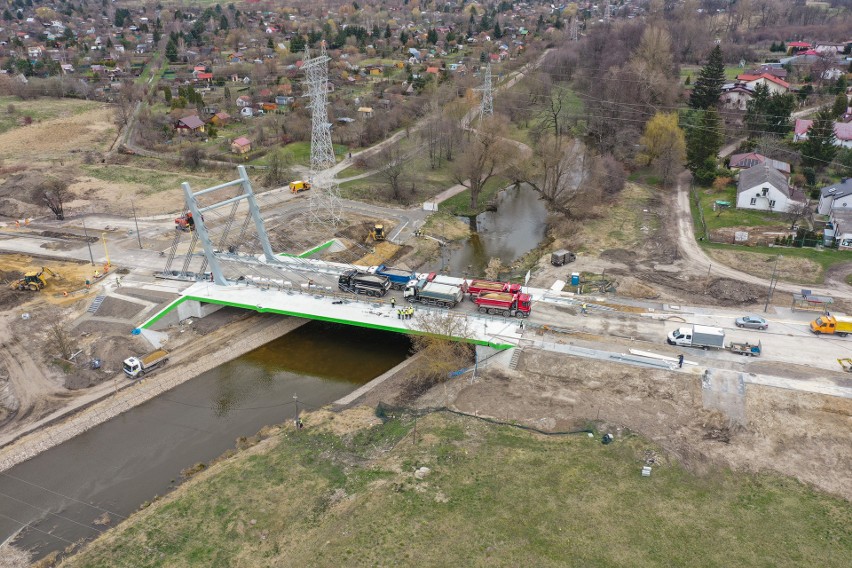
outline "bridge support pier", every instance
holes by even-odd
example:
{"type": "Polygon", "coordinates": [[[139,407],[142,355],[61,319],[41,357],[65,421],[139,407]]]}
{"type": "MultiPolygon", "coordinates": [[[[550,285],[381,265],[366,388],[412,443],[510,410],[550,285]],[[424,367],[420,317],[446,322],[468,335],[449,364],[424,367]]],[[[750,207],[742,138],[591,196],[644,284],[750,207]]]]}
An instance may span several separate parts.
{"type": "Polygon", "coordinates": [[[491,366],[509,368],[509,364],[513,353],[515,349],[496,349],[492,347],[481,345],[476,345],[477,368],[480,369],[491,366]]]}
{"type": "Polygon", "coordinates": [[[224,307],[223,305],[200,302],[196,300],[187,300],[180,303],[172,310],[159,319],[151,328],[155,330],[161,330],[178,323],[190,317],[198,319],[202,318],[224,307]]]}

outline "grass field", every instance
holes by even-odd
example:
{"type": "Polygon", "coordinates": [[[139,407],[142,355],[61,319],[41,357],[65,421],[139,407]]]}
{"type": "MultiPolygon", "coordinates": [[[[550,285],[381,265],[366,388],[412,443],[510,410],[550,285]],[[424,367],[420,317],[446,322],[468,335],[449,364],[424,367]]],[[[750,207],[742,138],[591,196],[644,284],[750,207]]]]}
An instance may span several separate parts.
{"type": "Polygon", "coordinates": [[[180,172],[173,172],[129,166],[115,165],[102,166],[96,165],[83,165],[81,167],[87,175],[105,181],[120,184],[137,184],[145,186],[145,193],[150,194],[180,188],[182,182],[186,181],[190,183],[192,187],[199,189],[211,184],[212,178],[199,177],[180,172]]]}
{"type": "Polygon", "coordinates": [[[736,208],[737,188],[729,185],[721,190],[715,190],[711,188],[696,188],[707,227],[709,231],[725,227],[789,226],[789,222],[785,218],[784,214],[736,208]],[[730,207],[712,210],[716,200],[730,202],[730,207]]]}
{"type": "MultiPolygon", "coordinates": [[[[852,513],[848,502],[818,493],[786,477],[718,472],[696,477],[663,455],[649,478],[639,475],[646,451],[661,451],[643,438],[628,433],[608,446],[584,434],[549,437],[454,415],[434,414],[418,419],[415,445],[412,419],[400,418],[350,434],[338,435],[307,418],[305,431],[286,430],[265,443],[214,468],[164,502],[151,506],[63,565],[79,567],[136,566],[567,566],[844,566],[852,553],[852,513]],[[418,481],[412,474],[420,465],[431,468],[430,476],[418,481]]],[[[340,432],[345,414],[325,419],[340,432]]]]}
{"type": "MultiPolygon", "coordinates": [[[[293,142],[284,146],[281,152],[283,158],[293,165],[310,166],[310,141],[305,142],[293,142]]],[[[333,148],[336,158],[339,160],[346,155],[348,148],[344,145],[334,144],[333,148]]]]}
{"type": "Polygon", "coordinates": [[[472,209],[470,205],[470,190],[465,190],[441,203],[438,209],[451,215],[470,216],[476,215],[486,210],[489,203],[496,195],[510,183],[509,179],[498,175],[493,177],[485,184],[480,193],[478,199],[478,205],[477,209],[472,209]]]}
{"type": "Polygon", "coordinates": [[[103,103],[67,98],[68,99],[43,98],[23,101],[14,96],[0,96],[0,133],[6,132],[23,124],[26,116],[34,122],[38,122],[65,116],[72,116],[101,107],[103,103]]]}

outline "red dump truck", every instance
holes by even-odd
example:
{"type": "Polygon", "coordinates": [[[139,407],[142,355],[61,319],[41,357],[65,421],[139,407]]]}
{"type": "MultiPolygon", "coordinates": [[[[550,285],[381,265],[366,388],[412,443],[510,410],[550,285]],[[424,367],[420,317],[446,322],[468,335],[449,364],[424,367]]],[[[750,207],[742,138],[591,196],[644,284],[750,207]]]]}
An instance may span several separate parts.
{"type": "Polygon", "coordinates": [[[502,315],[507,317],[528,318],[531,312],[531,295],[520,293],[498,292],[485,292],[477,295],[473,300],[481,313],[494,314],[502,315]]]}
{"type": "Polygon", "coordinates": [[[515,294],[521,291],[521,284],[516,284],[483,280],[473,280],[469,283],[463,283],[462,288],[469,296],[472,301],[481,293],[506,293],[515,294]]]}

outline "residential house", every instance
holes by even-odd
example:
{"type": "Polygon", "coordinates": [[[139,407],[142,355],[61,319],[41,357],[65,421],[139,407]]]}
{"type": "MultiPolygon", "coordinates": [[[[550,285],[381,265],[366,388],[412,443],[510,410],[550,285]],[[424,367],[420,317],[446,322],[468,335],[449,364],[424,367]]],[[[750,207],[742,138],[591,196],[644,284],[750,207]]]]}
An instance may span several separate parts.
{"type": "Polygon", "coordinates": [[[830,215],[835,211],[841,210],[852,211],[852,178],[842,178],[840,182],[824,187],[820,189],[820,196],[817,208],[817,213],[821,215],[830,215]]]}
{"type": "Polygon", "coordinates": [[[358,108],[358,113],[360,113],[363,118],[371,118],[373,115],[373,109],[374,108],[370,107],[363,106],[358,108]]]}
{"type": "Polygon", "coordinates": [[[190,115],[179,119],[178,120],[174,128],[181,134],[189,132],[205,132],[205,123],[196,115],[190,115]]]}
{"type": "Polygon", "coordinates": [[[232,142],[230,147],[232,153],[239,154],[245,154],[251,151],[251,144],[250,140],[245,137],[239,137],[232,142]]]}
{"type": "Polygon", "coordinates": [[[748,169],[757,165],[766,163],[788,176],[791,174],[791,167],[789,163],[768,158],[760,154],[752,152],[732,155],[729,162],[729,167],[732,169],[743,170],[748,169]]]}
{"type": "Polygon", "coordinates": [[[227,112],[221,111],[214,114],[210,119],[210,123],[211,123],[217,126],[224,126],[228,124],[231,118],[231,116],[227,112]]]}
{"type": "Polygon", "coordinates": [[[765,85],[771,94],[786,94],[790,89],[790,84],[783,80],[773,75],[767,73],[763,73],[759,75],[749,75],[745,74],[737,76],[737,80],[753,90],[760,84],[765,85]]]}
{"type": "Polygon", "coordinates": [[[730,110],[738,110],[745,111],[747,108],[747,102],[754,97],[754,90],[748,87],[745,83],[739,82],[723,85],[720,99],[724,108],[730,110]]]}
{"type": "Polygon", "coordinates": [[[242,95],[236,98],[236,106],[239,108],[244,108],[252,106],[252,100],[250,96],[246,95],[242,95]]]}
{"type": "Polygon", "coordinates": [[[240,109],[240,115],[243,117],[250,117],[254,116],[254,109],[250,106],[245,106],[240,109]]]}
{"type": "Polygon", "coordinates": [[[28,58],[34,60],[39,59],[42,57],[44,49],[42,46],[31,46],[27,48],[28,58]]]}
{"type": "Polygon", "coordinates": [[[741,209],[786,212],[792,205],[806,201],[804,195],[795,191],[788,185],[787,178],[779,171],[765,163],[742,171],[739,176],[736,207],[741,209]]]}
{"type": "MultiPolygon", "coordinates": [[[[852,149],[852,123],[846,122],[834,122],[834,133],[836,138],[835,145],[840,147],[852,149]]],[[[794,128],[794,141],[797,142],[807,140],[808,136],[808,132],[813,124],[813,120],[797,119],[794,128]]]]}

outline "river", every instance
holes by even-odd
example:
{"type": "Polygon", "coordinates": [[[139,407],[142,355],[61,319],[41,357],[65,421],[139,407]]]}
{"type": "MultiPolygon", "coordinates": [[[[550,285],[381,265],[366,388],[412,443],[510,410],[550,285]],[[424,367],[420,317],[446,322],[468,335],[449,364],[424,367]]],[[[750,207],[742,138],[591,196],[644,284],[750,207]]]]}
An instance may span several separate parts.
{"type": "Polygon", "coordinates": [[[106,512],[115,524],[154,496],[164,494],[180,480],[180,471],[199,462],[207,462],[234,447],[236,438],[253,435],[264,426],[294,420],[297,404],[300,410],[318,408],[345,395],[406,359],[411,345],[405,335],[314,321],[256,350],[201,375],[124,414],[5,472],[0,474],[0,543],[27,524],[15,545],[33,550],[38,558],[82,538],[92,538],[105,529],[92,522],[106,512]]]}
{"type": "Polygon", "coordinates": [[[470,219],[472,234],[459,245],[455,243],[442,249],[442,258],[436,260],[426,266],[424,271],[446,271],[451,275],[474,277],[482,276],[491,258],[500,258],[504,266],[508,266],[529,251],[537,247],[545,237],[547,211],[545,203],[539,197],[538,193],[528,186],[523,185],[519,187],[511,186],[500,192],[496,201],[496,211],[486,211],[470,219]]]}

